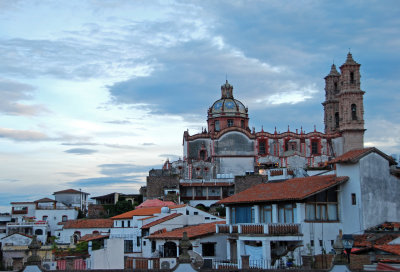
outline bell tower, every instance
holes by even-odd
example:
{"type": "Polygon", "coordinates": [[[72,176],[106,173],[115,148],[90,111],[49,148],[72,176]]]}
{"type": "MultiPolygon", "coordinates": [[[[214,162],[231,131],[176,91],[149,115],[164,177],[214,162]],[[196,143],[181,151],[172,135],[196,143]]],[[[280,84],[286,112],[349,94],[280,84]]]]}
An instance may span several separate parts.
{"type": "Polygon", "coordinates": [[[361,65],[354,61],[350,52],[349,52],[345,63],[340,68],[341,72],[340,79],[340,91],[338,95],[339,107],[339,130],[342,134],[343,138],[343,152],[346,152],[350,150],[363,148],[364,144],[364,119],[363,96],[365,92],[360,89],[360,67],[361,65]]]}
{"type": "Polygon", "coordinates": [[[339,132],[339,104],[338,95],[340,90],[339,86],[340,76],[334,64],[332,64],[330,72],[325,78],[325,100],[322,104],[324,107],[324,113],[325,133],[328,134],[332,133],[339,132]]]}

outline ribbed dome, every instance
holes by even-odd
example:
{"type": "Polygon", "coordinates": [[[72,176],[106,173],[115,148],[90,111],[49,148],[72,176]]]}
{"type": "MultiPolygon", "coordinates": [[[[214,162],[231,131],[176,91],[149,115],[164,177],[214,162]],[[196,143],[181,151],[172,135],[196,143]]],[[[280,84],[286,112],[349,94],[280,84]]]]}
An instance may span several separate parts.
{"type": "Polygon", "coordinates": [[[239,113],[246,114],[246,109],[242,102],[233,98],[223,98],[225,99],[220,99],[214,102],[214,103],[210,109],[210,113],[213,114],[219,114],[223,112],[227,114],[232,113],[237,114],[235,113],[239,113]]]}
{"type": "Polygon", "coordinates": [[[247,110],[243,103],[233,98],[233,86],[228,83],[228,81],[227,80],[225,84],[221,86],[221,99],[218,100],[214,102],[209,111],[211,115],[210,117],[216,117],[221,115],[221,113],[225,113],[226,116],[246,116],[247,112],[247,110]]]}

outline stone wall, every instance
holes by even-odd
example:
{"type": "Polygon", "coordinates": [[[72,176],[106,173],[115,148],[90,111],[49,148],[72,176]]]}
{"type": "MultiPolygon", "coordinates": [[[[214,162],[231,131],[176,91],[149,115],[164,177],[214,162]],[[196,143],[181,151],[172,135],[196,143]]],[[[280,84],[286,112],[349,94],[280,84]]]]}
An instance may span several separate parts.
{"type": "Polygon", "coordinates": [[[267,182],[268,178],[267,176],[257,175],[247,175],[245,176],[235,176],[235,194],[236,194],[249,188],[258,184],[264,183],[267,182]]]}
{"type": "Polygon", "coordinates": [[[147,199],[151,199],[158,198],[164,195],[164,188],[179,188],[179,177],[176,175],[173,175],[169,176],[148,176],[147,179],[147,186],[146,184],[147,192],[147,199]]]}

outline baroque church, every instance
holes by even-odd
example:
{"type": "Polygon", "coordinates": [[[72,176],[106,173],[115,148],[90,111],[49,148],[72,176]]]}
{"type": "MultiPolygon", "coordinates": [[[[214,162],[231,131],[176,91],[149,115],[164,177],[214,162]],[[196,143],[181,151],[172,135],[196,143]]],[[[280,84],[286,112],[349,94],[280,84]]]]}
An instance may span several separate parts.
{"type": "Polygon", "coordinates": [[[174,162],[166,161],[162,169],[154,169],[150,171],[147,180],[147,185],[140,190],[146,199],[160,198],[189,202],[194,206],[199,204],[210,206],[219,200],[248,188],[253,185],[271,180],[279,180],[308,175],[306,169],[324,169],[329,161],[350,150],[363,148],[364,139],[363,98],[364,93],[360,86],[360,65],[353,58],[349,51],[345,63],[340,66],[340,74],[333,63],[329,74],[325,78],[325,100],[322,104],[324,108],[324,117],[325,129],[324,133],[316,131],[306,133],[302,130],[288,131],[283,133],[260,131],[249,128],[249,119],[248,108],[240,101],[234,98],[233,86],[227,82],[221,86],[221,98],[215,101],[208,110],[207,129],[198,134],[190,135],[187,130],[183,135],[183,159],[174,162]]]}

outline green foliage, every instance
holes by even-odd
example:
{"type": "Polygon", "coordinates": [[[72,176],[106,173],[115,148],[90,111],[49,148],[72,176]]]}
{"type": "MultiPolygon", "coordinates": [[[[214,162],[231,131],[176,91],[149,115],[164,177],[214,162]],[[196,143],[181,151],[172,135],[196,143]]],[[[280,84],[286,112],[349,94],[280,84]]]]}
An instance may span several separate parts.
{"type": "Polygon", "coordinates": [[[118,201],[115,205],[103,205],[103,207],[106,212],[107,213],[102,215],[105,217],[112,217],[129,211],[133,210],[134,206],[131,203],[131,202],[124,200],[120,200],[122,201],[118,201]]]}
{"type": "Polygon", "coordinates": [[[86,214],[82,211],[80,209],[78,210],[78,214],[77,218],[79,219],[86,218],[86,214]]]}
{"type": "Polygon", "coordinates": [[[216,212],[218,212],[219,216],[224,217],[226,216],[226,211],[225,207],[221,206],[217,206],[219,207],[216,207],[216,212]]]}

